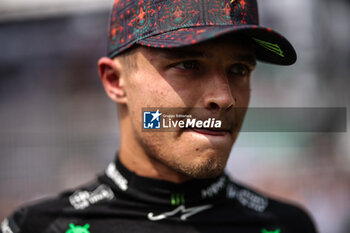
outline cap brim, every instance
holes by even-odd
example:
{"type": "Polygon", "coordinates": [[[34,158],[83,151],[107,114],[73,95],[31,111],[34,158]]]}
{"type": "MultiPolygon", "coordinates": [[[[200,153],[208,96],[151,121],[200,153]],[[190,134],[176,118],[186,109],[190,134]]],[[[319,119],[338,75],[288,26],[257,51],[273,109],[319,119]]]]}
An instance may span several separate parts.
{"type": "Polygon", "coordinates": [[[255,50],[257,59],[264,62],[281,65],[289,65],[294,64],[297,58],[295,50],[289,41],[280,34],[269,28],[253,25],[227,26],[218,26],[215,25],[211,26],[203,26],[184,28],[155,35],[144,38],[135,43],[145,46],[159,48],[171,48],[187,46],[206,41],[214,38],[232,33],[242,33],[249,36],[255,44],[255,50]]]}

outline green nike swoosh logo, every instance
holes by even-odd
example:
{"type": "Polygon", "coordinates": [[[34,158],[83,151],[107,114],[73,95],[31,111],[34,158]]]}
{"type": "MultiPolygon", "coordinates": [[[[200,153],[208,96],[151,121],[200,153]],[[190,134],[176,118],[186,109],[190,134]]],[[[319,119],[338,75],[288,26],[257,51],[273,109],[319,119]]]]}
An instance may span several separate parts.
{"type": "Polygon", "coordinates": [[[267,49],[272,52],[282,57],[285,57],[283,53],[283,51],[279,46],[278,44],[275,44],[258,39],[253,37],[253,40],[257,42],[258,44],[266,49],[267,49]]]}

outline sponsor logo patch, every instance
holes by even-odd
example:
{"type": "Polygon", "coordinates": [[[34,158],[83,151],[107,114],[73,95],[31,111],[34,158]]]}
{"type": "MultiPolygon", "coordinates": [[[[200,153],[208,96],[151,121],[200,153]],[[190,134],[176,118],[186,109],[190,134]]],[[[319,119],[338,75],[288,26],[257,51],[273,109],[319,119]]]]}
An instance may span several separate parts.
{"type": "Polygon", "coordinates": [[[280,233],[281,232],[280,229],[272,230],[268,231],[270,230],[262,229],[261,233],[280,233]]]}
{"type": "Polygon", "coordinates": [[[225,185],[226,178],[223,176],[216,182],[212,184],[207,188],[201,191],[201,195],[203,199],[208,198],[210,198],[217,195],[224,187],[225,185]]]}
{"type": "Polygon", "coordinates": [[[283,51],[279,46],[278,44],[275,44],[268,42],[255,38],[252,39],[257,42],[259,45],[272,52],[282,57],[285,57],[283,53],[283,51]]]}
{"type": "Polygon", "coordinates": [[[239,189],[232,185],[228,185],[227,188],[227,198],[232,199],[236,198],[242,205],[247,207],[258,212],[264,212],[268,205],[268,199],[264,197],[258,195],[248,190],[244,189],[239,189]]]}
{"type": "Polygon", "coordinates": [[[66,233],[90,233],[90,231],[88,230],[90,226],[89,224],[85,224],[84,226],[76,226],[72,223],[69,224],[70,229],[67,230],[66,233]]]}
{"type": "Polygon", "coordinates": [[[115,164],[114,163],[110,163],[108,167],[105,172],[108,177],[114,181],[114,182],[121,190],[126,191],[128,188],[128,182],[120,173],[116,168],[115,164]]]}
{"type": "Polygon", "coordinates": [[[2,233],[14,233],[11,228],[10,228],[8,219],[6,218],[1,224],[1,229],[2,233]]]}
{"type": "Polygon", "coordinates": [[[77,191],[70,196],[69,199],[70,204],[76,209],[81,210],[86,208],[99,202],[103,200],[111,200],[114,198],[114,194],[110,188],[108,186],[104,185],[99,185],[95,190],[91,192],[85,191],[77,191]]]}
{"type": "Polygon", "coordinates": [[[147,218],[152,221],[157,221],[165,219],[169,217],[174,216],[179,213],[181,213],[180,219],[184,221],[189,217],[199,213],[205,210],[212,208],[213,205],[204,205],[195,207],[187,208],[183,205],[180,205],[175,209],[171,211],[162,213],[158,215],[156,215],[152,212],[148,213],[147,218]]]}
{"type": "Polygon", "coordinates": [[[174,193],[176,194],[171,194],[171,198],[170,196],[171,201],[171,205],[176,205],[185,204],[185,195],[182,193],[174,193]]]}

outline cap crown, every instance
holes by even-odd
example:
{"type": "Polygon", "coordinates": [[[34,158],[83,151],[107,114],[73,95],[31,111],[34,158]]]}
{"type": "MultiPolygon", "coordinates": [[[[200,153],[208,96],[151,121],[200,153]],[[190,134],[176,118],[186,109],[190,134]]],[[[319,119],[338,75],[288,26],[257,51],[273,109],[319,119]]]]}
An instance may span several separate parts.
{"type": "Polygon", "coordinates": [[[174,30],[182,28],[221,25],[231,25],[235,26],[242,25],[259,25],[257,5],[256,0],[163,0],[116,0],[112,9],[109,36],[109,56],[113,56],[127,49],[137,41],[147,37],[174,30]]]}

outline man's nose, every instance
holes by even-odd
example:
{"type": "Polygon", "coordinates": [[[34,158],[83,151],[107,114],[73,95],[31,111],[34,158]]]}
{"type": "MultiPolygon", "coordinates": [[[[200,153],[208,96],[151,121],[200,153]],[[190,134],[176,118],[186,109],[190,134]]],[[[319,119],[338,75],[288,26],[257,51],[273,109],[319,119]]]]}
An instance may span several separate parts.
{"type": "Polygon", "coordinates": [[[228,78],[225,74],[216,74],[210,76],[212,77],[208,77],[208,80],[206,84],[206,89],[204,97],[204,104],[205,108],[212,110],[225,110],[225,111],[229,110],[236,105],[236,101],[237,101],[231,88],[229,83],[228,78]]]}

